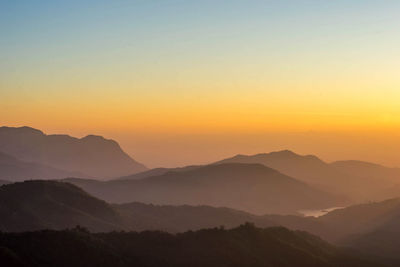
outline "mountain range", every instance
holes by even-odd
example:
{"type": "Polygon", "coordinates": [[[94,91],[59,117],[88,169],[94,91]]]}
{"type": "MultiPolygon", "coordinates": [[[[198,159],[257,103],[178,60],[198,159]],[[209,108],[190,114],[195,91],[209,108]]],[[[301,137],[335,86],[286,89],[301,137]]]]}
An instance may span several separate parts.
{"type": "MultiPolygon", "coordinates": [[[[65,135],[48,135],[29,127],[14,128],[0,127],[0,260],[28,266],[60,265],[57,258],[48,259],[24,244],[43,246],[45,253],[59,255],[69,246],[85,246],[91,254],[83,266],[93,264],[95,254],[104,253],[103,260],[125,266],[142,259],[144,266],[159,266],[162,262],[177,266],[213,266],[228,262],[255,266],[277,266],[293,266],[292,258],[310,266],[367,266],[376,260],[388,266],[399,266],[400,259],[400,169],[354,160],[326,162],[313,155],[300,155],[288,150],[252,155],[239,155],[206,165],[196,165],[177,168],[162,168],[148,169],[128,156],[115,141],[92,135],[79,139],[65,135]],[[149,244],[156,244],[156,249],[167,252],[152,259],[147,252],[149,244]],[[201,253],[205,245],[217,243],[207,250],[214,253],[211,260],[201,253]],[[184,248],[188,256],[176,262],[177,252],[184,248]],[[304,210],[325,215],[317,217],[304,217],[304,210]],[[250,222],[259,227],[285,227],[292,230],[281,228],[259,229],[245,222],[250,222]],[[61,244],[62,239],[70,245],[61,245],[52,251],[50,244],[61,244]],[[354,250],[343,250],[335,246],[345,246],[354,250]],[[223,244],[224,251],[218,250],[218,244],[223,244]],[[256,251],[249,251],[247,247],[261,249],[256,251]],[[330,245],[316,236],[336,245],[330,245]],[[272,255],[281,255],[276,260],[272,255]],[[280,261],[287,256],[289,261],[280,261]],[[146,231],[140,233],[130,231],[146,231]]],[[[79,261],[71,264],[83,264],[79,261]]]]}

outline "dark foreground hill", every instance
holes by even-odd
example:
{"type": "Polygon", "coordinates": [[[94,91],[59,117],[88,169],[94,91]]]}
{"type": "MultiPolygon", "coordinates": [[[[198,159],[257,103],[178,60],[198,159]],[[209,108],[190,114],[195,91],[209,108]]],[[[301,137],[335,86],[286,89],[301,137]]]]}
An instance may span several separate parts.
{"type": "MultiPolygon", "coordinates": [[[[146,167],[134,160],[123,151],[116,141],[106,139],[100,136],[89,135],[80,139],[66,135],[46,135],[42,131],[27,127],[14,128],[12,127],[0,127],[0,151],[12,156],[22,161],[38,163],[47,166],[63,170],[78,172],[86,175],[90,177],[97,177],[101,178],[110,177],[117,177],[134,173],[146,170],[146,167]]],[[[26,179],[32,178],[28,176],[26,179]]]]}
{"type": "Polygon", "coordinates": [[[339,200],[334,196],[316,189],[302,182],[260,164],[251,164],[229,163],[231,164],[210,165],[193,168],[186,170],[172,171],[159,175],[137,180],[116,180],[101,182],[93,180],[71,179],[64,180],[75,184],[91,194],[112,203],[141,202],[145,203],[169,205],[208,205],[216,207],[227,207],[258,214],[274,213],[279,214],[294,214],[299,210],[325,208],[339,205],[339,200]]]}
{"type": "Polygon", "coordinates": [[[280,267],[305,266],[309,267],[338,266],[365,267],[379,265],[363,259],[358,254],[335,247],[308,233],[288,230],[280,227],[276,228],[260,229],[248,223],[237,228],[229,230],[218,228],[190,232],[174,235],[162,232],[119,232],[92,234],[80,228],[64,231],[48,231],[17,233],[0,233],[0,262],[9,266],[98,266],[110,266],[121,267],[126,266],[149,267],[164,266],[176,267],[190,266],[195,267],[246,266],[259,267],[273,266],[280,267]]]}

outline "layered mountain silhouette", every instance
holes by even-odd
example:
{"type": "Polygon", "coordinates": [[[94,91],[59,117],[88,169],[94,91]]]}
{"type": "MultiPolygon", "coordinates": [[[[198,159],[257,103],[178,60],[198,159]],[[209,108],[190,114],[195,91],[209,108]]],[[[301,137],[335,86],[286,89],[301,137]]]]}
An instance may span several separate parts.
{"type": "Polygon", "coordinates": [[[232,163],[228,164],[209,165],[183,171],[172,171],[159,175],[137,180],[115,180],[104,182],[80,179],[67,179],[66,181],[76,184],[91,194],[112,203],[120,203],[137,201],[145,203],[169,205],[208,205],[218,207],[227,207],[246,211],[257,214],[273,213],[284,214],[295,214],[299,209],[310,208],[323,208],[335,206],[340,200],[329,194],[316,189],[306,184],[260,164],[249,164],[232,163]]]}
{"type": "Polygon", "coordinates": [[[139,203],[117,204],[109,204],[88,194],[76,186],[65,182],[37,180],[38,181],[28,181],[4,185],[0,187],[0,231],[11,232],[31,231],[46,229],[61,230],[79,225],[94,232],[160,230],[174,233],[220,226],[231,228],[247,222],[251,222],[260,227],[283,226],[291,229],[306,231],[319,236],[328,241],[343,246],[348,246],[382,259],[386,262],[400,263],[400,241],[400,199],[393,199],[381,202],[356,205],[336,210],[317,218],[309,217],[274,215],[254,215],[249,213],[227,208],[218,208],[207,206],[187,206],[155,205],[139,203]]]}
{"type": "Polygon", "coordinates": [[[400,198],[396,198],[388,200],[351,206],[347,208],[336,210],[325,215],[317,219],[317,224],[311,227],[303,225],[300,229],[307,230],[337,244],[352,247],[374,257],[384,259],[383,262],[387,263],[391,266],[399,266],[400,260],[400,198]]]}
{"type": "Polygon", "coordinates": [[[381,168],[371,164],[357,164],[353,161],[343,162],[337,162],[330,164],[325,162],[313,155],[300,155],[288,150],[252,155],[239,155],[219,161],[214,164],[229,163],[256,163],[264,165],[277,170],[285,174],[330,192],[343,195],[349,199],[349,203],[370,201],[374,200],[377,201],[396,196],[400,193],[399,187],[400,179],[393,179],[397,169],[381,168]],[[374,174],[367,172],[370,168],[375,169],[374,174]],[[383,175],[390,172],[390,175],[383,175]]]}
{"type": "Polygon", "coordinates": [[[264,216],[266,220],[273,221],[275,224],[280,225],[293,229],[307,231],[319,236],[328,241],[339,245],[352,247],[371,255],[385,259],[385,262],[391,263],[395,262],[394,266],[398,266],[400,259],[400,197],[379,202],[366,203],[335,210],[317,218],[308,217],[302,218],[295,216],[278,216],[272,215],[264,216]]]}
{"type": "MultiPolygon", "coordinates": [[[[145,166],[137,162],[125,153],[115,141],[105,139],[100,136],[89,135],[80,139],[65,135],[47,135],[40,131],[29,127],[11,128],[13,127],[0,127],[0,151],[25,162],[31,162],[70,172],[78,172],[88,177],[108,178],[126,175],[146,170],[145,166]]],[[[28,175],[27,179],[31,178],[28,175]]]]}
{"type": "Polygon", "coordinates": [[[0,231],[15,232],[41,230],[46,229],[61,230],[79,225],[88,229],[93,232],[127,230],[141,231],[146,230],[162,230],[170,232],[179,232],[219,226],[236,227],[246,222],[256,222],[260,226],[273,226],[277,224],[266,218],[227,208],[218,208],[206,206],[174,206],[142,204],[144,203],[109,204],[88,194],[76,186],[65,182],[35,180],[4,185],[0,187],[0,231]]]}
{"type": "Polygon", "coordinates": [[[313,266],[326,267],[331,266],[356,267],[381,266],[366,259],[356,253],[335,247],[308,233],[290,230],[280,227],[264,229],[257,228],[250,224],[246,224],[234,229],[226,230],[220,228],[208,229],[174,235],[161,232],[117,232],[92,234],[80,228],[64,231],[46,231],[22,233],[0,233],[0,261],[8,266],[114,266],[118,267],[131,266],[145,267],[160,266],[191,266],[195,267],[246,266],[260,267],[271,266],[289,267],[296,266],[313,266]]]}
{"type": "Polygon", "coordinates": [[[84,175],[78,172],[71,172],[65,171],[48,166],[43,165],[38,163],[21,161],[14,157],[1,152],[0,153],[0,179],[4,179],[8,181],[20,181],[30,179],[61,179],[66,177],[75,176],[79,177],[84,175]]]}
{"type": "Polygon", "coordinates": [[[235,227],[247,221],[263,227],[268,226],[281,225],[289,228],[304,230],[317,234],[332,242],[343,242],[348,240],[353,236],[358,236],[382,229],[400,233],[400,198],[392,199],[381,202],[367,203],[338,209],[318,218],[310,217],[271,215],[255,215],[245,212],[227,208],[218,208],[207,206],[190,206],[154,205],[135,202],[123,204],[109,204],[88,194],[77,186],[64,182],[40,180],[35,180],[2,185],[0,189],[0,231],[22,231],[46,229],[63,229],[81,225],[92,231],[107,231],[123,229],[128,230],[148,230],[155,229],[173,232],[179,232],[217,226],[235,227]]]}

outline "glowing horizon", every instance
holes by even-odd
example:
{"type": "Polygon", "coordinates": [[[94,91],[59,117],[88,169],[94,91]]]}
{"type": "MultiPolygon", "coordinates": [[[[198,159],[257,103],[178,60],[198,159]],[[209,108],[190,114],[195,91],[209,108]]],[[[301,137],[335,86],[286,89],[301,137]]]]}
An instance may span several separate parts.
{"type": "Polygon", "coordinates": [[[117,140],[131,156],[150,166],[169,166],[202,163],[232,154],[266,152],[282,148],[305,154],[315,154],[327,160],[344,159],[357,159],[373,161],[391,166],[400,166],[400,160],[397,155],[400,148],[400,49],[400,3],[396,1],[344,1],[325,2],[299,1],[149,1],[73,1],[44,1],[40,3],[7,1],[0,4],[0,103],[1,107],[0,124],[10,126],[29,126],[40,129],[47,133],[66,133],[76,136],[98,134],[117,140]],[[192,149],[197,149],[195,154],[187,155],[192,149]]]}

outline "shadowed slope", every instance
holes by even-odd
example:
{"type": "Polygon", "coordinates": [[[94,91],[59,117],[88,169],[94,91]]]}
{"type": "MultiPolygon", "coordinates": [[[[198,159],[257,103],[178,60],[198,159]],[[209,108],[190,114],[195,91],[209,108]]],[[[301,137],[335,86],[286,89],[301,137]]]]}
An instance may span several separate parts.
{"type": "Polygon", "coordinates": [[[136,180],[143,179],[149,177],[163,175],[169,172],[182,172],[191,170],[199,168],[204,166],[198,165],[192,165],[194,166],[190,166],[175,168],[156,168],[148,170],[131,175],[121,177],[114,179],[117,180],[136,180]]]}
{"type": "Polygon", "coordinates": [[[23,231],[49,228],[50,229],[64,229],[69,227],[73,227],[79,224],[87,227],[95,231],[105,231],[114,229],[118,229],[119,217],[110,205],[89,195],[79,188],[71,184],[52,181],[24,181],[26,182],[4,185],[0,187],[0,230],[7,231],[23,231]]]}

